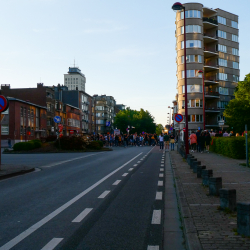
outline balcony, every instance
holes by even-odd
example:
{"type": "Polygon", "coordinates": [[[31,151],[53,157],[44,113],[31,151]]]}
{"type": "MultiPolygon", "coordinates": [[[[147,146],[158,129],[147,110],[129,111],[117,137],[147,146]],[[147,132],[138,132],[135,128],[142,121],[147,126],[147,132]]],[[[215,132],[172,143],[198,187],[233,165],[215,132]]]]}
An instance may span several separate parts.
{"type": "Polygon", "coordinates": [[[204,47],[204,58],[207,58],[217,56],[219,55],[217,51],[214,49],[208,47],[204,47]]]}
{"type": "Polygon", "coordinates": [[[205,75],[204,80],[205,83],[210,84],[219,84],[219,81],[216,75],[205,75]]]}
{"type": "Polygon", "coordinates": [[[217,66],[214,62],[206,62],[204,65],[204,69],[207,73],[208,72],[216,70],[219,70],[218,64],[217,66]]]}
{"type": "Polygon", "coordinates": [[[211,99],[214,98],[219,98],[219,93],[214,91],[206,91],[205,94],[205,98],[211,99]]]}
{"type": "Polygon", "coordinates": [[[207,43],[205,44],[214,42],[218,41],[218,38],[215,36],[211,36],[213,35],[209,34],[204,33],[203,39],[204,43],[207,43]]]}
{"type": "Polygon", "coordinates": [[[205,112],[210,113],[216,113],[220,112],[220,109],[216,107],[209,106],[207,107],[206,105],[205,110],[205,112]]]}

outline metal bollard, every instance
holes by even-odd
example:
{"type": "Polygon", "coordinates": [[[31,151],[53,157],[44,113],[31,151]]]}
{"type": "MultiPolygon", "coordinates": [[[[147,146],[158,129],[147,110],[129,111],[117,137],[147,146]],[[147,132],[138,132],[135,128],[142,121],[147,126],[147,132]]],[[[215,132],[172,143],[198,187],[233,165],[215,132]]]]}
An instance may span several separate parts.
{"type": "Polygon", "coordinates": [[[250,203],[238,202],[237,205],[237,230],[238,234],[246,236],[250,236],[250,203]]]}
{"type": "Polygon", "coordinates": [[[201,178],[201,174],[203,169],[206,169],[206,166],[202,166],[198,165],[197,168],[197,178],[201,178]]]}
{"type": "Polygon", "coordinates": [[[222,189],[222,178],[220,177],[213,177],[215,178],[211,177],[213,178],[209,178],[209,194],[212,195],[218,196],[219,194],[219,190],[222,189]]]}
{"type": "Polygon", "coordinates": [[[193,173],[197,173],[197,168],[200,164],[201,166],[201,161],[195,161],[192,163],[193,173]]]}
{"type": "Polygon", "coordinates": [[[220,198],[220,207],[223,209],[227,208],[231,210],[231,211],[235,211],[236,209],[236,190],[234,189],[221,189],[219,190],[220,198]]]}
{"type": "Polygon", "coordinates": [[[213,177],[213,170],[209,170],[205,169],[203,170],[202,171],[201,175],[202,179],[202,183],[204,186],[208,186],[209,184],[209,178],[212,177],[213,177]]]}
{"type": "Polygon", "coordinates": [[[191,157],[190,162],[189,166],[190,164],[190,169],[194,168],[193,167],[193,162],[198,160],[196,159],[198,158],[192,158],[191,157]]]}

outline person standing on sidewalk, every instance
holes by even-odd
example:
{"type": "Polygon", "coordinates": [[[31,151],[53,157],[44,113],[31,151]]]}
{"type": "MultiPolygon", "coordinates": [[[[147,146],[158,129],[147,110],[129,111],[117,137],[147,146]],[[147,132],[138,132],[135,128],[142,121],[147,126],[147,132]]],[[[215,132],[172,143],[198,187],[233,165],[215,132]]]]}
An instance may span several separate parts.
{"type": "Polygon", "coordinates": [[[169,150],[169,135],[166,133],[165,132],[164,139],[165,150],[169,150]]]}
{"type": "Polygon", "coordinates": [[[199,139],[200,139],[200,152],[203,153],[204,152],[205,144],[205,132],[202,132],[199,139]]]}
{"type": "Polygon", "coordinates": [[[163,150],[164,146],[164,138],[162,132],[159,136],[159,138],[160,150],[163,150]]]}
{"type": "Polygon", "coordinates": [[[197,137],[195,133],[193,131],[190,136],[190,142],[191,148],[191,152],[194,152],[196,149],[197,141],[197,137]]]}
{"type": "Polygon", "coordinates": [[[197,141],[197,152],[201,152],[200,139],[200,134],[201,134],[199,129],[196,133],[197,141]]]}
{"type": "Polygon", "coordinates": [[[171,151],[174,151],[174,148],[175,138],[173,134],[171,134],[170,137],[171,151]]]}
{"type": "Polygon", "coordinates": [[[209,148],[211,140],[211,137],[209,132],[207,131],[206,130],[205,138],[206,146],[206,150],[208,154],[209,152],[209,148]]]}

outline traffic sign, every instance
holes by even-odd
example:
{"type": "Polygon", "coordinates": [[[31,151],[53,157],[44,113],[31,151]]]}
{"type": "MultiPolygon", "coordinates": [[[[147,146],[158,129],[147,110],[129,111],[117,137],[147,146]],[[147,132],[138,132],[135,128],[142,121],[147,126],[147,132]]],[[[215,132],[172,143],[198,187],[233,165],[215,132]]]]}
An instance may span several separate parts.
{"type": "Polygon", "coordinates": [[[183,132],[187,131],[186,130],[186,128],[183,128],[183,132]]]}
{"type": "Polygon", "coordinates": [[[171,128],[168,130],[172,131],[173,129],[173,127],[169,127],[171,128]]]}
{"type": "Polygon", "coordinates": [[[58,124],[58,128],[61,129],[62,128],[63,130],[63,125],[62,124],[58,124]]]}
{"type": "Polygon", "coordinates": [[[29,131],[27,131],[27,135],[31,135],[31,132],[29,131]]]}
{"type": "Polygon", "coordinates": [[[183,115],[179,114],[176,114],[175,117],[175,121],[178,122],[182,122],[183,120],[183,115]]]}
{"type": "Polygon", "coordinates": [[[6,98],[2,95],[0,95],[0,112],[3,112],[8,109],[9,103],[7,98],[6,98]]]}
{"type": "Polygon", "coordinates": [[[107,121],[106,124],[106,126],[110,126],[110,121],[107,121]]]}
{"type": "Polygon", "coordinates": [[[54,119],[55,124],[56,123],[60,123],[61,121],[61,117],[59,116],[55,116],[54,119]]]}
{"type": "Polygon", "coordinates": [[[74,130],[70,130],[69,132],[70,134],[74,134],[74,130]]]}

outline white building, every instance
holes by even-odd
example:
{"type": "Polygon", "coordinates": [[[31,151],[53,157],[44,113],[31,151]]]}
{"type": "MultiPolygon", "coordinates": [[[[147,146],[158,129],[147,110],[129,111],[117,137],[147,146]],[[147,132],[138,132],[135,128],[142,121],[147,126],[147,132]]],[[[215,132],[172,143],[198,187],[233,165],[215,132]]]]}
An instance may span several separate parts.
{"type": "Polygon", "coordinates": [[[85,91],[85,87],[86,79],[85,75],[81,73],[81,70],[77,67],[69,67],[69,69],[68,74],[64,74],[64,85],[68,87],[69,90],[77,90],[86,92],[85,91]]]}

